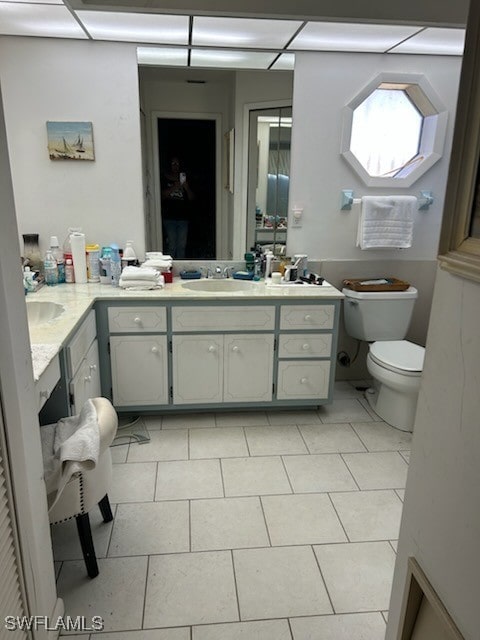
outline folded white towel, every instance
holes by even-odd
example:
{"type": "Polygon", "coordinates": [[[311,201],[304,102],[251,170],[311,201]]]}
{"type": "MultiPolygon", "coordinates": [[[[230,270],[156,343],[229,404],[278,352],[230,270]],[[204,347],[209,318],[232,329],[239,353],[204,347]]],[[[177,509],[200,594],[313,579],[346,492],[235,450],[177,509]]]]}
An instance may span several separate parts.
{"type": "Polygon", "coordinates": [[[164,279],[162,275],[158,273],[158,277],[155,281],[145,280],[125,280],[120,276],[119,285],[120,287],[127,290],[148,290],[159,289],[163,288],[164,284],[164,279]]]}
{"type": "Polygon", "coordinates": [[[41,427],[41,438],[44,467],[44,476],[47,492],[49,510],[53,507],[67,483],[74,474],[94,468],[98,461],[100,446],[99,426],[95,406],[91,400],[87,400],[78,415],[62,419],[57,423],[41,427]]]}
{"type": "Polygon", "coordinates": [[[161,271],[165,271],[170,269],[172,267],[173,263],[172,259],[165,259],[165,257],[161,259],[151,259],[147,260],[139,267],[143,269],[148,268],[154,268],[161,271]]]}
{"type": "Polygon", "coordinates": [[[153,268],[149,268],[130,266],[126,266],[123,270],[121,274],[121,278],[125,281],[130,280],[136,280],[157,281],[158,277],[158,270],[153,268]]]}
{"type": "Polygon", "coordinates": [[[407,248],[412,246],[414,213],[417,202],[416,196],[364,196],[362,200],[362,204],[357,233],[357,245],[362,249],[389,248],[407,248]]]}

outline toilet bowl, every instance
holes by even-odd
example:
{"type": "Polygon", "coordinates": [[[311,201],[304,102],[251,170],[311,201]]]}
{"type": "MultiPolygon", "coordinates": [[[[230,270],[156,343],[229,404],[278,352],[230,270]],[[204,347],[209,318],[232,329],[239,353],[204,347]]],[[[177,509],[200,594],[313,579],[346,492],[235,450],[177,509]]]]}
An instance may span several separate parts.
{"type": "Polygon", "coordinates": [[[375,342],[370,344],[367,359],[367,369],[374,380],[374,387],[366,391],[366,397],[371,407],[379,417],[392,426],[404,431],[412,431],[414,423],[417,401],[423,367],[425,348],[405,340],[375,342]]]}

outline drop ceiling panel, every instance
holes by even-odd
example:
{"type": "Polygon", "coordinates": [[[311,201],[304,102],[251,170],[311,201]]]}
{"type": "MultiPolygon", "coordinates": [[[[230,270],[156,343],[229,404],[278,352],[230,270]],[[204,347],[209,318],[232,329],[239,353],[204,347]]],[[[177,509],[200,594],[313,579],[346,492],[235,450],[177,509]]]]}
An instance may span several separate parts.
{"type": "Polygon", "coordinates": [[[137,58],[140,65],[158,65],[175,66],[186,66],[188,62],[188,49],[184,48],[152,47],[137,47],[137,58]]]}
{"type": "Polygon", "coordinates": [[[390,53],[424,54],[437,55],[454,55],[459,56],[463,55],[465,35],[465,30],[461,29],[433,28],[428,28],[392,49],[390,53]]]}
{"type": "Polygon", "coordinates": [[[292,71],[294,70],[295,54],[293,53],[285,53],[281,54],[272,66],[271,69],[278,70],[285,70],[292,71]]]}
{"type": "Polygon", "coordinates": [[[4,35],[27,36],[50,37],[83,39],[88,38],[73,16],[65,6],[50,4],[26,4],[18,2],[0,2],[0,34],[4,35]]]}
{"type": "Polygon", "coordinates": [[[257,52],[225,50],[192,49],[191,54],[191,67],[198,67],[233,68],[242,69],[267,69],[277,55],[273,52],[257,52]]]}
{"type": "Polygon", "coordinates": [[[309,22],[295,38],[287,49],[302,50],[334,51],[377,52],[384,52],[419,31],[422,27],[391,25],[363,24],[329,23],[322,22],[317,23],[309,22]]]}
{"type": "Polygon", "coordinates": [[[94,39],[136,42],[144,42],[162,44],[188,44],[188,38],[189,20],[188,16],[163,15],[148,13],[126,13],[91,11],[78,11],[77,15],[88,31],[94,39]]]}
{"type": "Polygon", "coordinates": [[[286,46],[301,25],[302,21],[252,19],[211,17],[194,17],[193,21],[192,40],[192,45],[250,48],[275,48],[280,49],[286,46]]]}

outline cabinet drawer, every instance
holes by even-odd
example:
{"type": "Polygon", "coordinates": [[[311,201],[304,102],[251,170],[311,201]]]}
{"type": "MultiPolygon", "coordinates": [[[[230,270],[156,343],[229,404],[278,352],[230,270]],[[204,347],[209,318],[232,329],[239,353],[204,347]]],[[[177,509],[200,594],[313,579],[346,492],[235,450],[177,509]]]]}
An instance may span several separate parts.
{"type": "Polygon", "coordinates": [[[72,402],[71,407],[71,411],[72,415],[78,414],[81,410],[85,402],[90,398],[101,396],[101,390],[99,366],[99,362],[98,345],[97,340],[94,340],[89,349],[76,374],[70,383],[69,389],[72,402]]]}
{"type": "Polygon", "coordinates": [[[73,377],[86,354],[89,348],[96,336],[96,329],[95,312],[91,310],[80,328],[70,342],[66,349],[67,355],[68,377],[73,377]]]}
{"type": "Polygon", "coordinates": [[[295,305],[287,306],[285,305],[281,307],[280,325],[280,329],[284,330],[313,329],[333,329],[335,308],[334,305],[326,305],[303,305],[299,306],[295,305]]]}
{"type": "Polygon", "coordinates": [[[38,410],[41,409],[50,396],[60,378],[60,371],[59,358],[55,357],[49,364],[39,379],[35,384],[35,392],[38,410]]]}
{"type": "Polygon", "coordinates": [[[154,332],[162,332],[166,331],[166,309],[163,307],[142,307],[108,307],[108,324],[110,333],[131,333],[154,332]]]}
{"type": "Polygon", "coordinates": [[[330,357],[332,341],[332,334],[327,333],[323,334],[288,334],[280,335],[279,344],[279,358],[309,358],[330,357]]]}
{"type": "Polygon", "coordinates": [[[277,399],[325,399],[328,397],[329,387],[330,361],[304,361],[279,361],[278,370],[277,399]]]}
{"type": "Polygon", "coordinates": [[[173,331],[180,332],[211,331],[230,331],[273,330],[275,322],[275,306],[257,306],[201,307],[173,307],[172,312],[172,323],[173,331]]]}

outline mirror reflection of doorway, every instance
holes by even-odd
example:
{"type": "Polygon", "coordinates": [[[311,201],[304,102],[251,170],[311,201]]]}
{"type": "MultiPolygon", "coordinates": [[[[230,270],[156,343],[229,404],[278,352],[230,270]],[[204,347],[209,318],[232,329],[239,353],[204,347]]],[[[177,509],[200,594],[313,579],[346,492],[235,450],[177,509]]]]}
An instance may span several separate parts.
{"type": "Polygon", "coordinates": [[[250,110],[249,153],[247,214],[247,247],[262,245],[264,249],[268,248],[278,255],[284,254],[286,246],[290,171],[290,155],[292,116],[291,106],[250,110]]]}
{"type": "MultiPolygon", "coordinates": [[[[184,214],[187,223],[186,230],[187,235],[184,259],[215,259],[216,255],[216,124],[214,120],[167,118],[157,118],[160,190],[164,193],[168,185],[173,186],[171,161],[174,157],[180,161],[179,171],[186,174],[186,179],[191,196],[185,196],[189,201],[184,214]]],[[[168,237],[165,226],[166,204],[161,211],[162,221],[163,252],[179,259],[175,254],[175,249],[168,246],[168,237]]]]}

